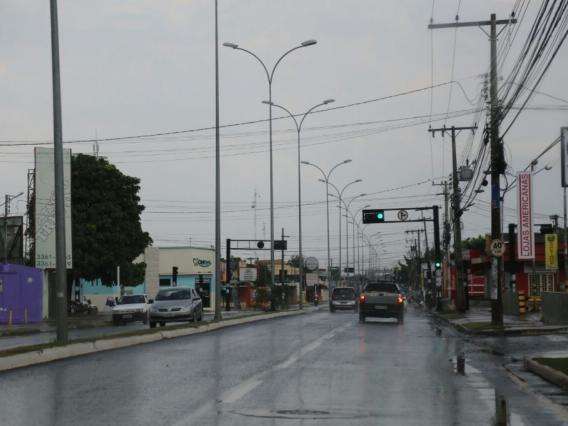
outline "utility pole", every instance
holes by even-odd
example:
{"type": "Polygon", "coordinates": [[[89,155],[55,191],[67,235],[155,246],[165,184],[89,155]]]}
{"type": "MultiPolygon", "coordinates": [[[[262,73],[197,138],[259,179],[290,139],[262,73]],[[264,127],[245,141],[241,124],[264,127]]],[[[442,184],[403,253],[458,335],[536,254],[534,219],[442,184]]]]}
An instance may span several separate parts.
{"type": "Polygon", "coordinates": [[[421,241],[420,234],[425,233],[425,229],[418,229],[414,230],[408,230],[404,233],[411,234],[416,234],[416,244],[415,246],[417,250],[417,279],[419,288],[423,291],[423,286],[422,263],[421,241]]]}
{"type": "Polygon", "coordinates": [[[4,225],[4,263],[7,264],[8,262],[8,217],[10,213],[10,195],[6,193],[5,198],[5,202],[4,225]]]}
{"type": "Polygon", "coordinates": [[[64,346],[68,341],[67,302],[67,273],[66,246],[64,183],[63,147],[62,134],[62,116],[60,70],[58,15],[57,0],[50,0],[51,40],[52,64],[53,115],[54,147],[54,175],[55,197],[55,223],[56,245],[56,343],[64,346]]]}
{"type": "Polygon", "coordinates": [[[428,234],[426,224],[426,220],[423,220],[424,231],[425,241],[425,259],[427,263],[428,286],[430,290],[431,297],[435,300],[435,285],[433,285],[434,278],[432,274],[432,270],[431,259],[428,241],[428,234]]]}
{"type": "MultiPolygon", "coordinates": [[[[444,24],[430,24],[427,28],[432,29],[467,27],[479,27],[490,39],[490,131],[491,163],[491,234],[493,240],[501,240],[501,202],[500,175],[504,173],[505,165],[502,142],[499,135],[500,113],[498,96],[497,53],[497,25],[517,24],[517,20],[513,18],[498,21],[495,14],[491,14],[490,20],[486,21],[448,23],[444,24]],[[482,27],[491,27],[489,35],[482,27]]],[[[492,325],[503,325],[502,289],[503,283],[502,258],[494,257],[492,261],[492,282],[492,288],[496,288],[497,292],[492,301],[492,325]]]]}
{"type": "MultiPolygon", "coordinates": [[[[214,23],[215,31],[215,260],[214,264],[215,274],[214,288],[215,300],[214,306],[215,308],[214,319],[219,322],[222,318],[221,309],[221,205],[220,150],[220,110],[219,59],[219,42],[218,19],[218,0],[215,0],[215,25],[214,23]]],[[[229,270],[230,258],[227,261],[227,274],[229,270]]]]}
{"type": "Polygon", "coordinates": [[[281,284],[284,285],[284,265],[285,255],[284,244],[285,238],[290,237],[284,234],[284,228],[282,228],[281,239],[282,243],[281,258],[281,266],[280,270],[281,278],[281,284]]]}
{"type": "Polygon", "coordinates": [[[447,131],[451,132],[452,144],[452,162],[453,208],[454,238],[454,254],[456,269],[456,306],[458,311],[463,312],[466,308],[465,303],[462,248],[461,245],[462,240],[461,233],[461,218],[462,212],[460,204],[461,198],[457,166],[456,137],[458,133],[464,130],[470,130],[473,132],[477,129],[477,125],[473,126],[457,127],[453,126],[449,128],[445,126],[436,129],[430,128],[428,131],[432,133],[433,137],[439,132],[444,136],[447,131]]]}

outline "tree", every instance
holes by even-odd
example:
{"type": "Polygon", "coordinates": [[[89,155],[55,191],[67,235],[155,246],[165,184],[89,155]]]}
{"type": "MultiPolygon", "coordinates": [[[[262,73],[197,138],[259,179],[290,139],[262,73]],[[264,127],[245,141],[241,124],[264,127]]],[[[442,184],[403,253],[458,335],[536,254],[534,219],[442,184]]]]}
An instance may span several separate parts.
{"type": "Polygon", "coordinates": [[[462,240],[462,248],[465,249],[474,249],[484,251],[485,249],[486,240],[484,235],[478,235],[480,236],[468,238],[464,240],[462,240]]]}
{"type": "Polygon", "coordinates": [[[72,216],[73,226],[72,233],[74,277],[89,280],[100,279],[104,285],[112,285],[116,280],[116,267],[121,266],[121,284],[128,286],[142,283],[144,279],[145,263],[133,264],[134,259],[139,256],[152,241],[148,233],[142,230],[140,216],[144,208],[139,199],[140,179],[124,174],[104,158],[81,154],[72,156],[72,216]]]}

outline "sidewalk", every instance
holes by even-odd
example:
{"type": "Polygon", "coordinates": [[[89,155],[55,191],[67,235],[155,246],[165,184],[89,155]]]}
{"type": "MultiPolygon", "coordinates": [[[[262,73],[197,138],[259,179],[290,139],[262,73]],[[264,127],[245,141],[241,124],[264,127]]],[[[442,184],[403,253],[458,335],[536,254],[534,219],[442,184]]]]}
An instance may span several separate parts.
{"type": "Polygon", "coordinates": [[[459,331],[468,334],[484,336],[491,336],[502,335],[515,336],[549,334],[568,333],[568,325],[545,325],[541,320],[541,313],[527,314],[524,320],[514,316],[504,315],[504,325],[501,327],[496,327],[491,324],[491,309],[486,307],[473,307],[464,314],[458,313],[442,313],[432,312],[433,316],[441,321],[450,325],[459,331]]]}
{"type": "MultiPolygon", "coordinates": [[[[137,322],[119,326],[112,326],[110,314],[102,314],[95,316],[74,318],[70,318],[69,331],[69,342],[78,340],[93,339],[104,336],[118,335],[148,329],[147,325],[137,322]]],[[[36,324],[6,326],[0,325],[0,352],[21,347],[47,344],[55,341],[56,327],[50,321],[36,324]]],[[[234,310],[228,311],[222,311],[222,319],[234,319],[266,313],[258,310],[234,310]]],[[[204,322],[213,322],[213,313],[204,313],[204,322]]],[[[171,323],[163,329],[186,324],[188,323],[171,323]]],[[[304,310],[310,312],[316,308],[304,304],[304,310]]],[[[299,309],[298,305],[290,306],[290,311],[299,309]]]]}

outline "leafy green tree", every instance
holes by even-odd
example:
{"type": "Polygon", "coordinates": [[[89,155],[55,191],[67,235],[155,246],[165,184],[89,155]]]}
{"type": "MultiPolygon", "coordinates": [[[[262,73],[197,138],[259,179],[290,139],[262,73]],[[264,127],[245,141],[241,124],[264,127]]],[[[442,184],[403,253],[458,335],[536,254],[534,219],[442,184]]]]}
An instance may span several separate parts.
{"type": "Polygon", "coordinates": [[[485,250],[485,244],[486,240],[484,235],[478,235],[480,236],[468,238],[462,241],[462,248],[465,249],[472,249],[481,250],[481,251],[485,250]]]}
{"type": "Polygon", "coordinates": [[[139,256],[152,241],[148,233],[142,230],[140,216],[144,209],[139,196],[140,182],[138,178],[126,175],[104,158],[81,154],[72,156],[72,194],[73,248],[74,278],[82,278],[86,280],[100,279],[104,285],[112,285],[116,280],[116,267],[121,266],[121,284],[128,286],[140,284],[144,279],[145,263],[133,264],[134,259],[139,256]]]}

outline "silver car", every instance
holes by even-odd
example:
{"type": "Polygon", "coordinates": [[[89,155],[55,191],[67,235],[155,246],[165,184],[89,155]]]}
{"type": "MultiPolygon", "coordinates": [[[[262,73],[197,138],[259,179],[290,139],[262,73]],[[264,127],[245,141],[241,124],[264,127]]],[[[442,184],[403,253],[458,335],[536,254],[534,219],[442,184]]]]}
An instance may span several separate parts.
{"type": "Polygon", "coordinates": [[[154,301],[151,305],[150,314],[150,327],[154,329],[158,323],[161,326],[165,326],[166,322],[171,322],[190,321],[197,322],[202,320],[203,314],[203,306],[201,298],[195,290],[190,288],[167,288],[159,291],[154,301]]]}

